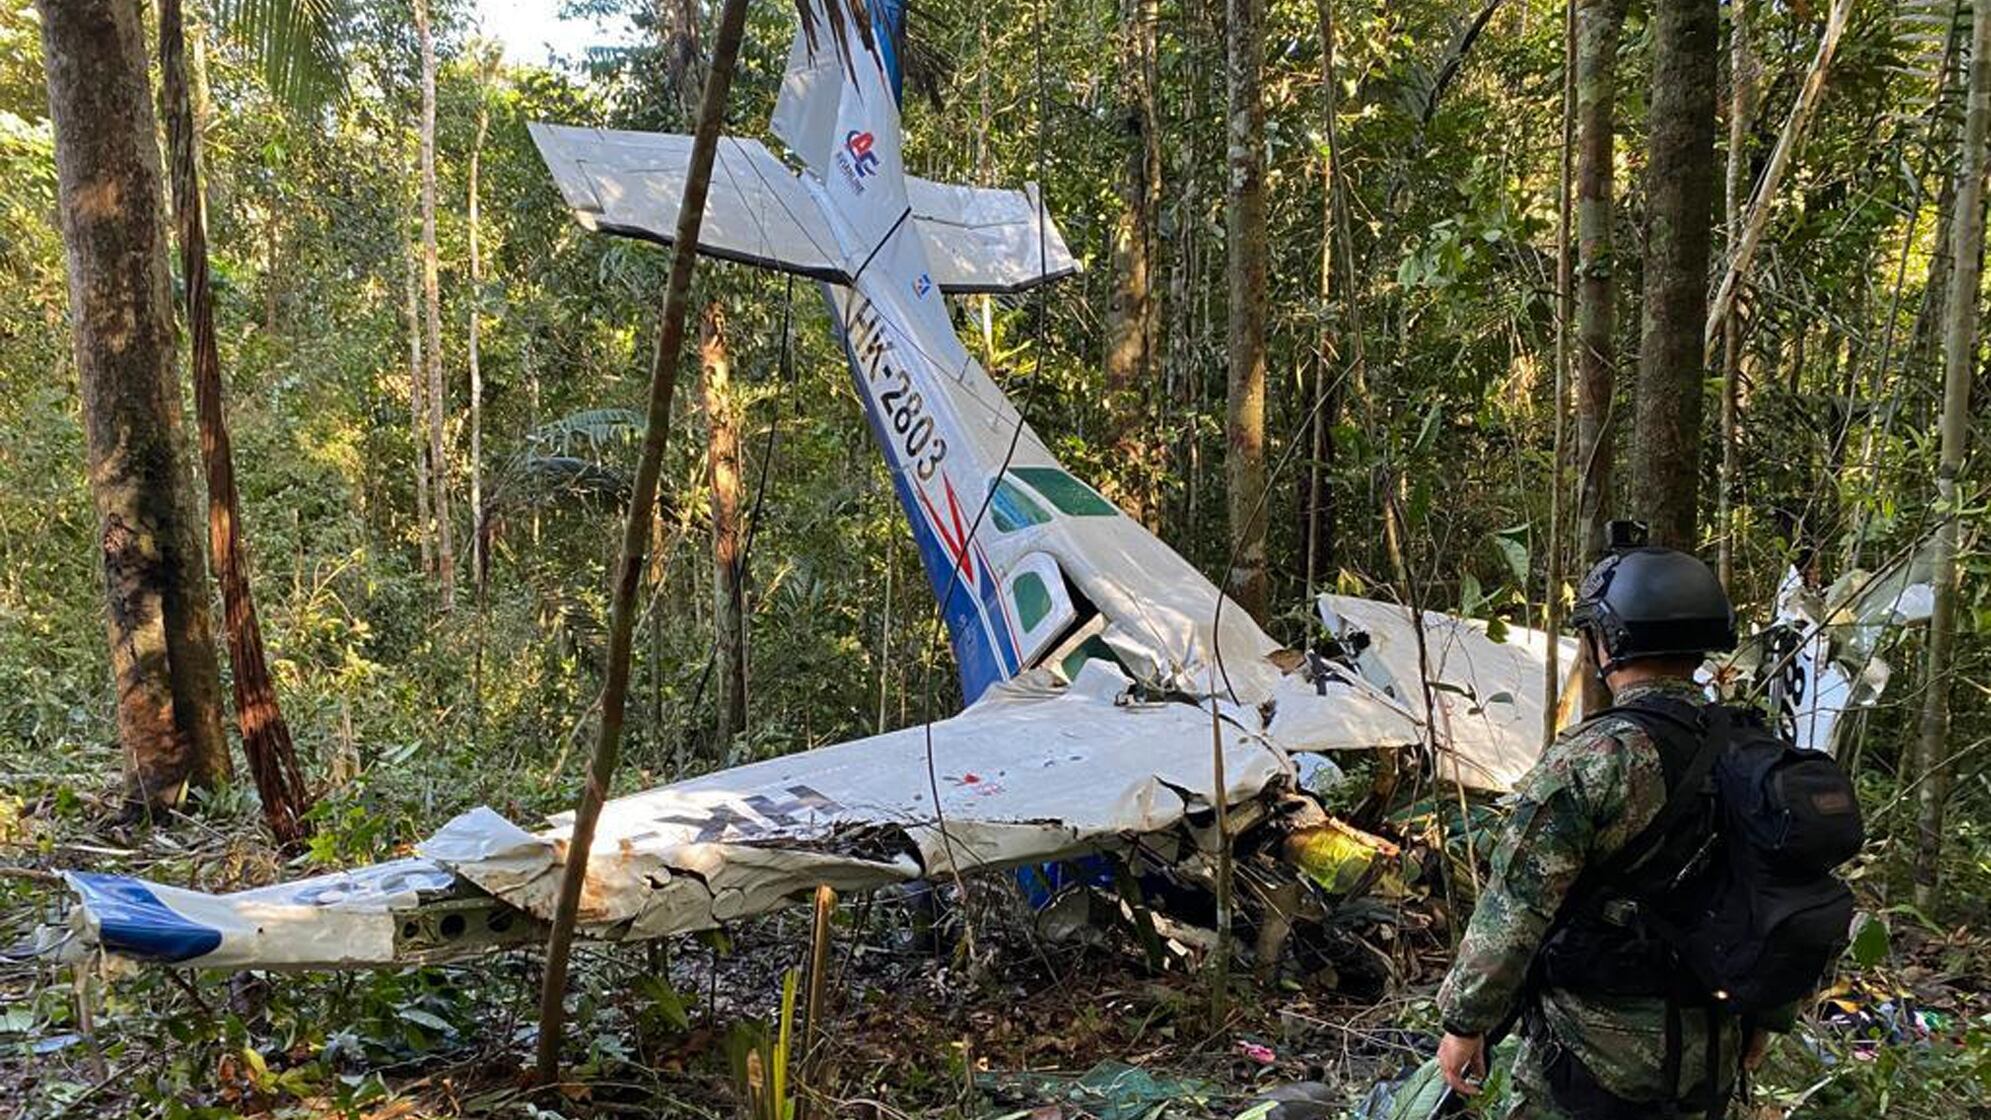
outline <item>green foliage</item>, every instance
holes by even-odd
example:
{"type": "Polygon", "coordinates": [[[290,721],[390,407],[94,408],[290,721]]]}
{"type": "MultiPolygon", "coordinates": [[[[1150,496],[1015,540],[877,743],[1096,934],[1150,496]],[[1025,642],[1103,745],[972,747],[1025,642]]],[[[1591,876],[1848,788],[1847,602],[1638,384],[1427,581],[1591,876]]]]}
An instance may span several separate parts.
{"type": "Polygon", "coordinates": [[[343,91],[347,69],[340,52],[339,38],[351,21],[352,0],[223,0],[216,13],[229,34],[243,44],[259,67],[264,84],[280,100],[301,113],[316,110],[343,91]]]}
{"type": "Polygon", "coordinates": [[[735,1025],[726,1042],[735,1092],[750,1120],[795,1120],[797,1106],[791,1070],[793,1022],[800,971],[792,969],[783,974],[778,1020],[772,1029],[749,1021],[735,1025]]]}

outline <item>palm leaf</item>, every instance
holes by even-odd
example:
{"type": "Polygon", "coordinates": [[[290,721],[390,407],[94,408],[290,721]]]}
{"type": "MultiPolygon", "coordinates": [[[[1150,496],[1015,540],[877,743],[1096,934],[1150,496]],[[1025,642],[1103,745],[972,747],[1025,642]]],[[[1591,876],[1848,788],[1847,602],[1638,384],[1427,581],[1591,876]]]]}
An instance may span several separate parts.
{"type": "Polygon", "coordinates": [[[598,455],[605,450],[613,450],[640,442],[646,420],[641,414],[629,409],[605,408],[579,411],[541,424],[527,435],[527,442],[537,448],[548,449],[562,455],[573,455],[578,447],[584,445],[588,451],[598,455]]]}
{"type": "Polygon", "coordinates": [[[343,95],[348,79],[340,47],[353,13],[353,0],[219,0],[217,16],[227,35],[241,45],[261,71],[267,88],[283,105],[299,113],[310,113],[343,95]]]}

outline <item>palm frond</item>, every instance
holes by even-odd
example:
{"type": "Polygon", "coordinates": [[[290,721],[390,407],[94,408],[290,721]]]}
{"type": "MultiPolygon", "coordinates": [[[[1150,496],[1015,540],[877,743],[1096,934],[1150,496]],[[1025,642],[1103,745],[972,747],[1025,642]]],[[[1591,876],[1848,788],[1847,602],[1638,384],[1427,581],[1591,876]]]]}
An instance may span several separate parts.
{"type": "Polygon", "coordinates": [[[561,456],[571,456],[581,446],[598,455],[604,450],[633,444],[640,440],[645,426],[645,417],[630,409],[606,408],[578,411],[541,424],[525,437],[532,447],[561,456]]]}
{"type": "Polygon", "coordinates": [[[267,88],[283,105],[299,113],[310,113],[343,95],[348,80],[341,45],[354,11],[354,0],[220,0],[217,15],[226,34],[242,46],[262,73],[267,88]]]}

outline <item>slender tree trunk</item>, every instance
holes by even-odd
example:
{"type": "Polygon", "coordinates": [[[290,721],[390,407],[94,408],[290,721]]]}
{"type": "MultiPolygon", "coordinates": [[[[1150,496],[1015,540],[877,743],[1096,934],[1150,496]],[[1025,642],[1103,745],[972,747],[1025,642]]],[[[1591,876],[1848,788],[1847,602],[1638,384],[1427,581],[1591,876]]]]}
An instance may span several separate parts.
{"type": "Polygon", "coordinates": [[[191,478],[184,455],[156,126],[147,77],[145,41],[135,0],[47,0],[39,5],[59,197],[58,213],[67,256],[74,357],[81,389],[91,487],[99,523],[119,738],[125,753],[129,798],[138,806],[154,808],[179,804],[188,785],[211,786],[227,779],[230,769],[191,478]]]}
{"type": "Polygon", "coordinates": [[[746,0],[724,0],[697,120],[674,242],[675,246],[652,360],[644,436],[616,567],[598,737],[566,850],[560,893],[549,937],[542,992],[536,1074],[543,1085],[556,1081],[564,1020],[564,1002],[570,950],[596,825],[618,762],[628,689],[632,634],[676,382],[676,374],[684,336],[685,309],[713,163],[745,20],[746,0]]]}
{"type": "MultiPolygon", "coordinates": [[[[1756,65],[1749,41],[1747,0],[1730,0],[1730,94],[1725,179],[1725,207],[1730,264],[1737,259],[1745,218],[1744,210],[1748,185],[1748,139],[1753,125],[1756,97],[1756,65]]],[[[1718,546],[1717,573],[1722,585],[1733,594],[1734,551],[1738,529],[1735,504],[1738,499],[1740,459],[1739,372],[1742,342],[1739,317],[1731,311],[1722,318],[1720,458],[1717,527],[1718,546]]]]}
{"type": "Polygon", "coordinates": [[[422,282],[425,324],[429,467],[433,489],[436,558],[441,609],[446,613],[454,610],[453,532],[449,504],[448,462],[445,451],[445,416],[448,401],[442,364],[438,245],[437,241],[436,108],[437,60],[428,0],[415,0],[414,11],[421,56],[422,102],[420,132],[422,243],[422,282]]]}
{"type": "MultiPolygon", "coordinates": [[[[1202,290],[1198,282],[1203,255],[1202,168],[1199,116],[1204,104],[1204,67],[1200,65],[1208,39],[1194,13],[1184,12],[1183,55],[1188,60],[1172,123],[1183,153],[1177,159],[1178,177],[1168,234],[1170,245],[1166,307],[1167,340],[1163,374],[1167,402],[1174,417],[1193,417],[1203,371],[1198,360],[1196,319],[1202,290]]],[[[1185,538],[1194,532],[1198,433],[1193,423],[1178,422],[1172,425],[1173,442],[1165,453],[1165,475],[1180,480],[1178,487],[1171,489],[1168,507],[1174,533],[1185,538]]]]}
{"type": "Polygon", "coordinates": [[[1615,391],[1616,261],[1613,244],[1615,189],[1615,112],[1618,45],[1628,0],[1578,0],[1576,223],[1577,227],[1577,415],[1575,457],[1579,490],[1577,514],[1578,555],[1590,559],[1602,554],[1604,524],[1608,520],[1613,462],[1612,420],[1615,391]]]}
{"type": "Polygon", "coordinates": [[[470,440],[471,504],[474,530],[472,538],[473,580],[479,611],[486,603],[489,560],[486,551],[482,463],[482,406],[483,384],[480,361],[482,285],[483,280],[481,251],[480,194],[481,153],[488,133],[489,106],[480,87],[476,130],[468,171],[468,244],[471,293],[467,337],[467,361],[470,390],[470,440]]]}
{"type": "Polygon", "coordinates": [[[741,465],[737,403],[731,388],[723,308],[716,302],[708,305],[702,318],[699,351],[703,376],[703,402],[709,425],[708,470],[713,563],[716,683],[714,744],[722,754],[732,739],[746,727],[747,707],[746,651],[740,515],[741,465]]]}
{"type": "Polygon", "coordinates": [[[435,572],[435,557],[428,450],[426,380],[422,338],[420,263],[417,248],[412,237],[407,236],[404,228],[403,249],[406,268],[405,298],[409,354],[409,393],[412,444],[414,456],[417,526],[421,568],[426,576],[435,572]]]}
{"type": "MultiPolygon", "coordinates": [[[[1306,589],[1310,600],[1317,593],[1324,574],[1336,564],[1336,514],[1331,479],[1335,455],[1334,428],[1339,419],[1340,393],[1334,367],[1337,347],[1329,308],[1334,292],[1333,279],[1337,216],[1336,195],[1339,185],[1335,174],[1338,156],[1330,140],[1321,155],[1322,203],[1318,287],[1319,319],[1314,358],[1314,395],[1308,427],[1311,439],[1304,531],[1306,589]]],[[[1316,11],[1322,57],[1320,80],[1324,135],[1336,135],[1329,125],[1338,113],[1338,87],[1332,0],[1316,0],[1316,11]]]]}
{"type": "Polygon", "coordinates": [[[1711,353],[1740,286],[1747,282],[1754,255],[1767,227],[1770,208],[1783,176],[1799,148],[1822,94],[1836,47],[1851,15],[1852,0],[1834,0],[1818,47],[1797,100],[1777,142],[1751,200],[1747,217],[1740,225],[1729,263],[1706,317],[1705,348],[1711,353]]]}
{"type": "Polygon", "coordinates": [[[1562,673],[1560,646],[1565,560],[1563,520],[1566,515],[1565,496],[1568,489],[1567,451],[1572,353],[1571,335],[1575,305],[1573,256],[1575,127],[1577,103],[1577,0],[1564,0],[1564,74],[1558,167],[1558,207],[1556,241],[1556,317],[1552,452],[1550,475],[1550,519],[1547,540],[1543,631],[1549,637],[1545,644],[1542,740],[1545,750],[1558,733],[1562,673]]]}
{"type": "Polygon", "coordinates": [[[1124,99],[1120,109],[1126,152],[1120,188],[1122,205],[1110,233],[1113,284],[1107,310],[1104,368],[1110,430],[1118,483],[1113,496],[1124,513],[1152,528],[1156,525],[1151,479],[1153,470],[1146,442],[1148,388],[1156,382],[1160,363],[1156,342],[1158,300],[1154,282],[1161,171],[1155,84],[1158,0],[1124,0],[1120,66],[1124,99]]]}
{"type": "Polygon", "coordinates": [[[1987,129],[1991,129],[1991,6],[1978,3],[1973,18],[1968,99],[1957,181],[1944,351],[1944,386],[1940,432],[1940,457],[1936,483],[1939,520],[1933,540],[1932,581],[1936,592],[1927,645],[1926,680],[1914,771],[1919,780],[1914,885],[1915,904],[1927,913],[1939,905],[1942,844],[1955,748],[1950,737],[1950,674],[1958,604],[1959,489],[1957,485],[1968,443],[1971,381],[1977,365],[1979,291],[1984,241],[1983,191],[1986,168],[1987,129]]]}
{"type": "MultiPolygon", "coordinates": [[[[1575,182],[1577,241],[1576,290],[1576,437],[1573,455],[1576,478],[1576,553],[1586,564],[1601,555],[1610,512],[1616,380],[1616,261],[1613,244],[1615,212],[1615,117],[1617,54],[1628,0],[1577,0],[1577,145],[1575,182]]],[[[1581,672],[1583,712],[1596,712],[1609,704],[1609,694],[1593,672],[1581,672]]],[[[1579,654],[1579,663],[1588,665],[1586,645],[1579,654]]]]}
{"type": "Polygon", "coordinates": [[[1267,617],[1268,571],[1266,520],[1265,407],[1267,354],[1266,331],[1269,256],[1264,168],[1264,109],[1262,89],[1264,42],[1264,0],[1229,0],[1226,31],[1228,104],[1227,157],[1229,195],[1226,213],[1229,385],[1227,415],[1227,494],[1232,560],[1226,587],[1232,598],[1262,624],[1267,617]]]}
{"type": "Polygon", "coordinates": [[[1646,251],[1633,454],[1634,506],[1650,527],[1654,543],[1689,550],[1696,548],[1702,435],[1704,351],[1714,179],[1715,96],[1717,77],[1718,6],[1715,0],[1653,0],[1653,62],[1649,90],[1646,251]]]}
{"type": "Polygon", "coordinates": [[[158,0],[161,85],[169,141],[171,194],[180,247],[201,453],[206,472],[208,545],[221,595],[238,729],[268,824],[279,845],[292,846],[309,832],[302,818],[310,799],[267,664],[248,573],[225,409],[207,254],[204,204],[199,181],[198,136],[186,66],[186,40],[181,0],[158,0]]]}

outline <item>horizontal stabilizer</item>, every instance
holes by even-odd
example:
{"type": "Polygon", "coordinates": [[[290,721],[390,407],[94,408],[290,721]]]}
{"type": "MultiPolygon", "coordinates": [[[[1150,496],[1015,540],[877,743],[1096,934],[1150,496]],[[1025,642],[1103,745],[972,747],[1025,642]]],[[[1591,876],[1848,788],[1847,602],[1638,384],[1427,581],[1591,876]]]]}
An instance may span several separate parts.
{"type": "MultiPolygon", "coordinates": [[[[1035,186],[1019,191],[948,185],[908,176],[907,187],[914,220],[931,257],[931,280],[945,293],[1008,293],[1079,270],[1055,225],[1044,216],[1035,186]]],[[[818,204],[798,177],[757,140],[724,137],[717,153],[698,249],[709,256],[843,284],[852,283],[818,204]]],[[[528,127],[565,200],[585,227],[668,245],[674,237],[691,147],[690,136],[533,124],[528,127]]]]}
{"type": "MultiPolygon", "coordinates": [[[[567,204],[585,227],[668,245],[673,241],[693,142],[690,136],[548,125],[534,122],[528,128],[567,204]]],[[[718,148],[698,248],[709,256],[841,283],[849,282],[817,205],[795,175],[757,140],[723,137],[718,148]]]]}
{"type": "Polygon", "coordinates": [[[1044,209],[1035,183],[1020,191],[953,185],[907,176],[909,202],[929,256],[932,278],[939,289],[950,294],[1015,292],[1078,272],[1078,265],[1044,209]]]}

